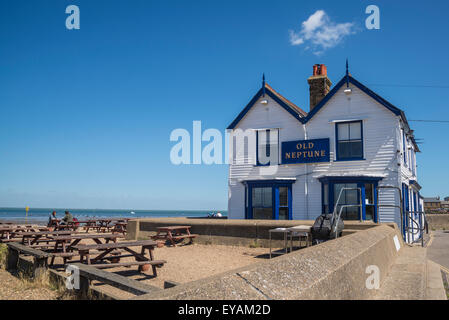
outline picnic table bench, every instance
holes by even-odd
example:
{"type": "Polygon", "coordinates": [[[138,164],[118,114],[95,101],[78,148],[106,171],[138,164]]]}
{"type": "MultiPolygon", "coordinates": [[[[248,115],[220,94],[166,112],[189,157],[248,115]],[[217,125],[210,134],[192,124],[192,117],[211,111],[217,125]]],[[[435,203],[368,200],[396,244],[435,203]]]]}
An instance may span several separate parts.
{"type": "Polygon", "coordinates": [[[191,241],[188,243],[192,243],[194,238],[198,236],[195,234],[191,234],[190,231],[191,226],[169,226],[167,227],[159,227],[155,230],[157,230],[157,234],[151,237],[154,240],[168,240],[174,247],[178,243],[182,242],[184,239],[188,239],[191,241]]]}
{"type": "Polygon", "coordinates": [[[114,224],[112,231],[112,233],[119,233],[126,234],[127,222],[118,222],[114,224]]]}
{"type": "Polygon", "coordinates": [[[55,241],[55,244],[51,253],[50,253],[52,257],[50,265],[53,265],[56,257],[62,257],[64,264],[74,256],[78,256],[79,254],[73,251],[73,247],[79,244],[83,240],[93,240],[97,244],[109,243],[111,241],[116,242],[118,238],[123,238],[125,235],[115,234],[77,234],[73,235],[64,235],[55,237],[51,240],[55,241]],[[104,239],[104,242],[100,241],[104,239]]]}
{"type": "Polygon", "coordinates": [[[142,271],[144,265],[151,265],[153,271],[153,275],[157,276],[156,267],[161,267],[167,261],[161,260],[154,260],[153,250],[157,246],[157,242],[152,240],[141,240],[139,241],[125,242],[107,243],[91,245],[81,245],[79,244],[72,247],[79,252],[80,257],[80,261],[100,269],[117,267],[138,265],[138,270],[142,271]],[[118,263],[120,258],[124,258],[127,257],[134,257],[136,261],[118,263]],[[132,249],[132,247],[141,247],[140,254],[132,249]],[[149,253],[149,257],[144,256],[147,249],[149,253]],[[130,254],[121,255],[125,251],[130,254]],[[91,257],[94,252],[98,256],[91,257]],[[113,261],[109,263],[103,263],[110,260],[113,261]]]}
{"type": "Polygon", "coordinates": [[[114,222],[121,223],[125,223],[126,224],[129,219],[130,218],[113,218],[109,219],[104,219],[88,220],[87,223],[83,227],[88,233],[89,229],[94,229],[98,232],[109,232],[115,230],[115,224],[112,223],[114,222]]]}
{"type": "Polygon", "coordinates": [[[24,233],[29,232],[33,232],[48,231],[48,227],[36,226],[12,226],[2,227],[4,226],[0,227],[0,242],[6,243],[9,242],[19,242],[21,241],[16,238],[20,238],[23,234],[24,233]]]}
{"type": "Polygon", "coordinates": [[[45,274],[45,271],[47,266],[47,262],[48,254],[39,250],[34,249],[23,245],[18,243],[8,243],[8,247],[7,270],[15,270],[17,267],[19,259],[19,254],[24,254],[29,256],[33,256],[34,261],[34,265],[32,269],[33,275],[36,278],[40,277],[45,274]]]}
{"type": "Polygon", "coordinates": [[[21,242],[22,244],[26,244],[29,246],[42,242],[48,242],[52,241],[54,236],[65,235],[69,235],[74,233],[74,231],[41,231],[37,232],[23,232],[17,235],[22,238],[21,242]]]}

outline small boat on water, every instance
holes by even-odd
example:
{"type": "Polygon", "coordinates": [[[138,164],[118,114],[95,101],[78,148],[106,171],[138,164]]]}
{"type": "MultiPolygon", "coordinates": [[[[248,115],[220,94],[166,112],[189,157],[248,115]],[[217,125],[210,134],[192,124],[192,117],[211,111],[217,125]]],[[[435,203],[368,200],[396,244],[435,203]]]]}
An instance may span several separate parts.
{"type": "Polygon", "coordinates": [[[223,215],[219,212],[216,213],[212,212],[208,214],[208,218],[221,218],[222,216],[223,215]]]}

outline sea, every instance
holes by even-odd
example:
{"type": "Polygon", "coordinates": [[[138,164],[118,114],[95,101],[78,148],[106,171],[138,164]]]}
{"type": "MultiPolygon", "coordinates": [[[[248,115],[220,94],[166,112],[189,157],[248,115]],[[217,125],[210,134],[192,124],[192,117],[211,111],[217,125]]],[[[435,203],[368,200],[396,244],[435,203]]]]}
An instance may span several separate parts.
{"type": "Polygon", "coordinates": [[[103,209],[64,209],[42,208],[30,208],[27,214],[25,208],[0,208],[0,222],[30,223],[43,224],[47,223],[49,216],[52,211],[56,211],[58,218],[63,218],[65,210],[67,210],[75,217],[79,220],[93,219],[97,218],[149,218],[172,217],[190,217],[199,218],[206,217],[210,214],[220,212],[223,216],[227,216],[227,211],[199,210],[149,210],[115,209],[111,210],[103,209]]]}

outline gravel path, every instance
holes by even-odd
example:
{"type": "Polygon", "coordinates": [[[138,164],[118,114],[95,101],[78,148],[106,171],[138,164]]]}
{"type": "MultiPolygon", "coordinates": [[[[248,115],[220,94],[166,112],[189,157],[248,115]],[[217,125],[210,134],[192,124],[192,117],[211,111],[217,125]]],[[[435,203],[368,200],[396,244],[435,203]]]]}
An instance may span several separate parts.
{"type": "Polygon", "coordinates": [[[0,269],[0,300],[52,300],[56,299],[57,295],[56,291],[51,290],[42,286],[34,285],[21,280],[3,269],[0,269]]]}

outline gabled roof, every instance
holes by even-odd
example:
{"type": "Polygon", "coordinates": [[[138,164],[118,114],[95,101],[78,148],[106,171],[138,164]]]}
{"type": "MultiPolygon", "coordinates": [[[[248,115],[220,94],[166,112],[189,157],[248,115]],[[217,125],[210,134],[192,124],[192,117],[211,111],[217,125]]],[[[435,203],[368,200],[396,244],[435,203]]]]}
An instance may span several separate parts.
{"type": "MultiPolygon", "coordinates": [[[[247,113],[262,95],[266,94],[275,100],[280,105],[295,117],[302,124],[306,123],[313,118],[338,91],[343,86],[350,83],[368,95],[396,115],[401,117],[406,127],[406,131],[410,131],[410,128],[404,112],[358,81],[347,73],[314,108],[308,113],[303,110],[278,93],[270,86],[264,82],[262,87],[248,104],[237,117],[228,127],[227,129],[234,129],[240,121],[247,113]]],[[[417,152],[420,151],[412,134],[411,136],[411,140],[417,152]]]]}
{"type": "Polygon", "coordinates": [[[228,127],[227,129],[234,129],[237,125],[249,111],[258,100],[262,96],[266,94],[278,103],[282,107],[294,117],[298,120],[301,121],[300,119],[304,118],[307,114],[306,112],[297,106],[277,92],[269,85],[265,82],[262,87],[251,100],[245,108],[240,113],[228,127]]]}

